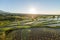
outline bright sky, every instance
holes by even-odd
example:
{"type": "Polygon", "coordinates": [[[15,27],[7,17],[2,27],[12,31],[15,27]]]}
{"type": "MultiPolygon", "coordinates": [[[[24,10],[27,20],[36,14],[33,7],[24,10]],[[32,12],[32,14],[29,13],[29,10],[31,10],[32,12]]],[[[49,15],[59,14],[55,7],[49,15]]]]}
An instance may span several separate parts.
{"type": "Polygon", "coordinates": [[[24,13],[27,13],[32,12],[33,13],[34,12],[42,14],[60,14],[60,0],[0,0],[0,10],[6,11],[9,12],[13,12],[16,13],[14,12],[22,13],[20,12],[24,13]],[[31,12],[31,10],[32,10],[32,11],[31,12]]]}

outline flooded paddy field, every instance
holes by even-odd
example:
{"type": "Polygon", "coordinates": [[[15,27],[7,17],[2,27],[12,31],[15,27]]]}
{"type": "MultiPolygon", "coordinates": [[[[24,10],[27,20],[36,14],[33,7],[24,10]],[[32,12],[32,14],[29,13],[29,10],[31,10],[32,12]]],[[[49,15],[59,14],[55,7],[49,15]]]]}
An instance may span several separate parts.
{"type": "Polygon", "coordinates": [[[30,28],[28,29],[21,29],[13,31],[7,35],[7,39],[5,40],[60,40],[60,30],[59,32],[60,29],[48,28],[30,28]]]}

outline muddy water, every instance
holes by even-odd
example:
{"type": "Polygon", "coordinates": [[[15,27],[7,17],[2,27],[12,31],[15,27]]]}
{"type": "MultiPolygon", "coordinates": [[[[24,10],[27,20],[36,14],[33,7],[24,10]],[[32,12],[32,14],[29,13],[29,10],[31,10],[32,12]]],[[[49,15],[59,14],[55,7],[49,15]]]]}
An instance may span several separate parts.
{"type": "Polygon", "coordinates": [[[14,31],[13,32],[9,34],[9,38],[10,40],[60,40],[60,29],[56,29],[46,28],[31,28],[29,29],[21,29],[14,31]],[[12,36],[12,39],[10,39],[11,38],[12,36]]]}

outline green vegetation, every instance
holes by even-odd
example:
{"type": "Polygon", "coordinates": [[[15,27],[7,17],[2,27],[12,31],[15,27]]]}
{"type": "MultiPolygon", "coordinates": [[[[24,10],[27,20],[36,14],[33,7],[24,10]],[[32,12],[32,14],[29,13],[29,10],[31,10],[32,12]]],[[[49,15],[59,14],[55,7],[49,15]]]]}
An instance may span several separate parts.
{"type": "Polygon", "coordinates": [[[59,30],[55,29],[45,28],[40,29],[42,28],[34,28],[30,29],[22,29],[21,31],[21,29],[11,32],[8,36],[7,34],[7,39],[10,40],[21,40],[19,39],[25,40],[29,40],[34,39],[32,40],[37,39],[40,40],[38,39],[45,40],[59,40],[60,38],[60,34],[59,30]],[[19,34],[19,35],[18,36],[18,34],[19,34]]]}
{"type": "Polygon", "coordinates": [[[0,27],[3,27],[8,25],[12,22],[8,21],[0,21],[0,27]]]}
{"type": "Polygon", "coordinates": [[[17,26],[17,28],[23,28],[21,29],[27,28],[31,28],[31,26],[17,26]]]}
{"type": "Polygon", "coordinates": [[[8,13],[8,12],[2,12],[0,13],[0,35],[1,37],[3,36],[3,39],[5,37],[6,40],[35,40],[35,39],[38,40],[39,39],[39,40],[60,40],[60,31],[59,31],[60,30],[60,20],[59,20],[59,17],[60,15],[38,15],[38,14],[19,14],[19,13],[8,13]],[[56,16],[58,17],[56,18],[56,16]],[[33,15],[33,18],[32,18],[33,15]],[[2,36],[1,36],[2,35],[2,36]]]}

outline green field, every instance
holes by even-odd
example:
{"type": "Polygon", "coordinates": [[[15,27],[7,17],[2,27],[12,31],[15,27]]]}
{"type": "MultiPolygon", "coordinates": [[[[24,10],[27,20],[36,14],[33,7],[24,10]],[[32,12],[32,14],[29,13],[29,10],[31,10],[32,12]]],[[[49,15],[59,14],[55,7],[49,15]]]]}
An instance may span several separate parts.
{"type": "Polygon", "coordinates": [[[18,15],[14,14],[16,15],[3,16],[0,16],[0,40],[60,40],[60,30],[59,32],[60,28],[60,21],[58,17],[56,19],[52,14],[52,18],[51,15],[49,16],[50,15],[46,16],[38,16],[34,18],[28,17],[28,19],[26,15],[18,15]]]}

